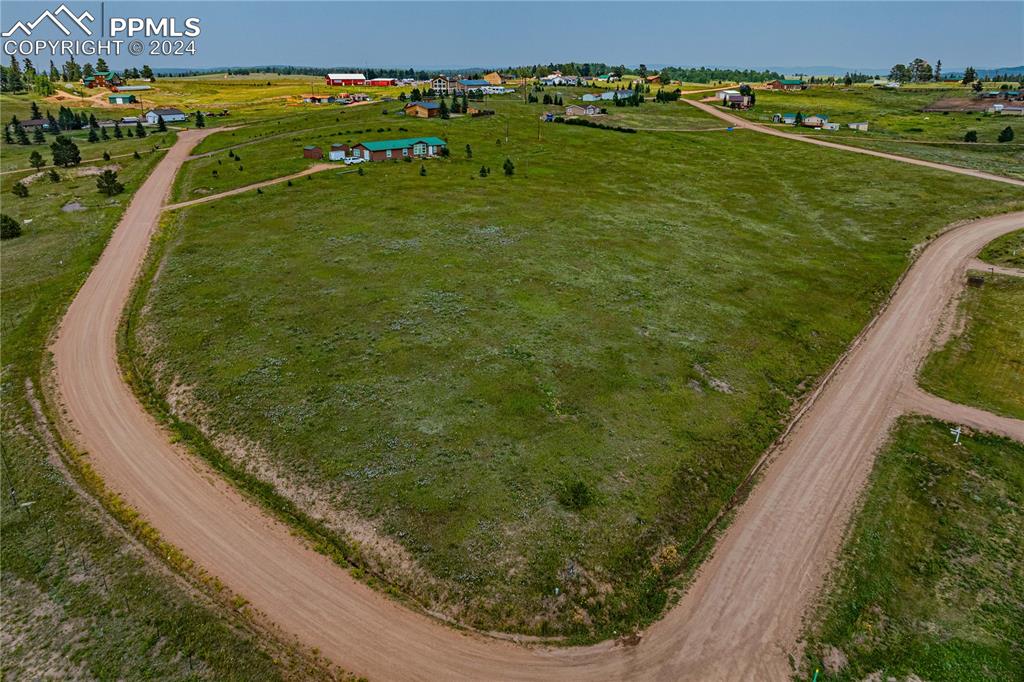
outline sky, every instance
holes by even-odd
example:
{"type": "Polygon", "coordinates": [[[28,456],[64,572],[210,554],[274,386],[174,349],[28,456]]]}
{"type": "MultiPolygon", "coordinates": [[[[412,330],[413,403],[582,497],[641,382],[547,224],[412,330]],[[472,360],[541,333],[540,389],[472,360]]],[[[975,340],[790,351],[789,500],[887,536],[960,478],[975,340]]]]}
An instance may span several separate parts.
{"type": "MultiPolygon", "coordinates": [[[[616,65],[699,65],[761,68],[829,66],[845,69],[884,69],[919,56],[933,63],[941,58],[946,72],[967,66],[996,67],[1024,65],[1024,0],[1009,2],[860,2],[774,2],[686,2],[497,2],[320,2],[255,0],[224,2],[105,2],[105,16],[200,18],[202,33],[196,40],[196,55],[108,58],[113,68],[147,63],[154,67],[191,68],[277,64],[320,66],[445,68],[506,66],[567,61],[598,61],[616,65]]],[[[0,19],[5,31],[17,20],[32,20],[45,8],[55,9],[61,2],[18,2],[3,0],[0,19]]],[[[75,13],[87,9],[99,18],[100,2],[66,2],[75,13]]],[[[32,38],[64,36],[41,28],[32,38]]]]}

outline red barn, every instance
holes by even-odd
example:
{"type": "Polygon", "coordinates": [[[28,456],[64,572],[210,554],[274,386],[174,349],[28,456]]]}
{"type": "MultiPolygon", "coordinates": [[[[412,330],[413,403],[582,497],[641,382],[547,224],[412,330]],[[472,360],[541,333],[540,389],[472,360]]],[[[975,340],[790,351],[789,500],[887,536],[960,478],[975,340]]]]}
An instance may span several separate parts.
{"type": "Polygon", "coordinates": [[[323,159],[323,153],[321,149],[316,146],[310,145],[303,148],[303,158],[319,159],[323,159]]]}
{"type": "Polygon", "coordinates": [[[368,80],[366,84],[370,86],[381,87],[392,87],[397,84],[397,80],[393,78],[374,78],[368,80]]]}
{"type": "Polygon", "coordinates": [[[358,73],[330,73],[325,76],[326,85],[335,86],[365,85],[367,80],[364,74],[358,73]]]}

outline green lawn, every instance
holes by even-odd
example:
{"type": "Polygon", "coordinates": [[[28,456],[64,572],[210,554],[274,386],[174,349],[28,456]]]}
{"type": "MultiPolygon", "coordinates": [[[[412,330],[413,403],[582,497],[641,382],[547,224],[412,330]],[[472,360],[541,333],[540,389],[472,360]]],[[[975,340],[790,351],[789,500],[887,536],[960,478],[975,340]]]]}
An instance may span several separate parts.
{"type": "Polygon", "coordinates": [[[859,681],[880,672],[878,679],[916,679],[957,682],[1019,679],[1024,666],[1024,580],[1024,542],[1020,542],[1024,511],[1024,445],[982,434],[969,434],[955,447],[946,424],[922,418],[905,418],[898,424],[891,441],[879,456],[829,588],[811,621],[802,679],[810,679],[816,667],[825,673],[818,679],[859,681]],[[824,660],[845,661],[845,666],[824,667],[824,660]]]}
{"type": "Polygon", "coordinates": [[[991,183],[738,131],[732,134],[620,133],[553,124],[537,124],[544,107],[507,103],[492,118],[415,121],[383,117],[376,106],[340,123],[341,133],[269,140],[241,150],[245,170],[215,183],[209,173],[224,156],[191,162],[178,196],[189,196],[201,183],[217,190],[300,169],[302,143],[436,133],[449,138],[453,157],[417,163],[368,164],[365,176],[327,174],[195,207],[168,218],[165,261],[140,323],[161,391],[177,380],[191,388],[211,429],[259,443],[283,479],[309,487],[331,506],[354,511],[399,544],[430,577],[413,581],[393,565],[383,570],[431,606],[479,627],[600,637],[658,616],[680,564],[653,567],[651,558],[667,545],[685,553],[787,419],[791,407],[861,329],[907,264],[910,247],[953,220],[1020,206],[1024,192],[991,183]],[[512,179],[500,172],[506,156],[517,166],[512,179]]]}
{"type": "Polygon", "coordinates": [[[959,312],[966,319],[964,332],[950,339],[944,347],[931,355],[921,370],[921,383],[924,388],[942,397],[1024,420],[1024,290],[1024,278],[984,274],[985,284],[980,288],[967,288],[959,312]]]}
{"type": "MultiPolygon", "coordinates": [[[[67,178],[55,185],[46,180],[31,184],[29,198],[15,198],[10,192],[15,176],[2,176],[3,212],[25,223],[22,237],[4,241],[0,253],[2,312],[2,456],[0,510],[2,528],[0,588],[4,635],[3,679],[278,679],[292,675],[323,675],[278,646],[226,607],[196,594],[130,541],[109,517],[84,499],[53,464],[27,395],[26,380],[38,388],[44,375],[44,347],[49,333],[100,253],[131,196],[160,155],[144,155],[141,160],[117,159],[126,193],[110,198],[97,193],[94,178],[67,178]],[[60,207],[75,199],[85,210],[64,213],[60,207]]],[[[0,150],[5,159],[10,151],[5,145],[0,150]]]]}
{"type": "Polygon", "coordinates": [[[1024,268],[1024,229],[1003,236],[987,245],[978,256],[983,260],[998,265],[1020,268],[1024,268]]]}

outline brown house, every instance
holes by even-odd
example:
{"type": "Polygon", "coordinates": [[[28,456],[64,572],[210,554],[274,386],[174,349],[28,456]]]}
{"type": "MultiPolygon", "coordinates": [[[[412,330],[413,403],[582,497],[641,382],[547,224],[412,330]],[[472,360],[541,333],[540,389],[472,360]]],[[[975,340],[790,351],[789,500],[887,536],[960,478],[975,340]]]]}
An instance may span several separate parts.
{"type": "Polygon", "coordinates": [[[431,118],[440,116],[440,104],[433,102],[414,101],[405,105],[404,110],[405,115],[422,118],[431,118]]]}
{"type": "Polygon", "coordinates": [[[765,83],[765,89],[776,90],[802,90],[807,88],[803,81],[798,79],[785,79],[781,80],[776,80],[765,83]]]}
{"type": "Polygon", "coordinates": [[[501,74],[497,72],[491,72],[483,75],[483,80],[485,80],[492,85],[497,86],[502,85],[503,81],[501,74]]]}
{"type": "Polygon", "coordinates": [[[319,147],[310,145],[312,146],[305,146],[303,149],[303,158],[319,159],[323,159],[323,152],[319,147]]]}

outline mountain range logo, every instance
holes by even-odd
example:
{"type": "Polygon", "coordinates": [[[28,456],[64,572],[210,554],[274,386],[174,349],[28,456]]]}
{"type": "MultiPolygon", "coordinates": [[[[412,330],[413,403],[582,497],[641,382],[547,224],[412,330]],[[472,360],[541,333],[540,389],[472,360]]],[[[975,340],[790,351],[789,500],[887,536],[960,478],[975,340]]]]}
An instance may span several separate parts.
{"type": "Polygon", "coordinates": [[[19,30],[23,32],[25,36],[30,36],[33,30],[47,19],[66,35],[71,36],[71,30],[57,17],[62,14],[66,21],[70,21],[87,35],[92,35],[92,30],[84,23],[85,19],[90,22],[94,21],[94,16],[86,10],[80,16],[71,11],[65,4],[61,4],[55,11],[45,10],[34,21],[28,22],[17,21],[9,30],[2,33],[2,37],[11,37],[19,30]]]}

